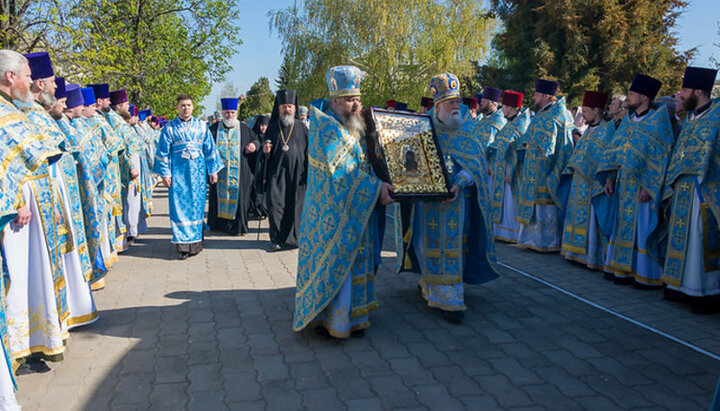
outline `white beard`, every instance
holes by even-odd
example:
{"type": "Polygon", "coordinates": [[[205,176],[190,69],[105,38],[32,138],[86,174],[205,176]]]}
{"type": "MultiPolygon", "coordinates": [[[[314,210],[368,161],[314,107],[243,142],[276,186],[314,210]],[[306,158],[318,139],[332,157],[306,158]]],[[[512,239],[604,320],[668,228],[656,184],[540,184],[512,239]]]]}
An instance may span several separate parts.
{"type": "Polygon", "coordinates": [[[295,119],[293,115],[289,115],[285,116],[280,116],[280,121],[284,128],[285,127],[289,127],[293,125],[295,121],[295,119]]]}
{"type": "Polygon", "coordinates": [[[239,120],[235,119],[223,119],[222,121],[225,128],[231,129],[237,127],[239,124],[239,120]]]}
{"type": "Polygon", "coordinates": [[[437,114],[439,120],[447,127],[451,128],[455,128],[461,125],[462,119],[459,110],[451,113],[447,113],[441,110],[437,114]]]}

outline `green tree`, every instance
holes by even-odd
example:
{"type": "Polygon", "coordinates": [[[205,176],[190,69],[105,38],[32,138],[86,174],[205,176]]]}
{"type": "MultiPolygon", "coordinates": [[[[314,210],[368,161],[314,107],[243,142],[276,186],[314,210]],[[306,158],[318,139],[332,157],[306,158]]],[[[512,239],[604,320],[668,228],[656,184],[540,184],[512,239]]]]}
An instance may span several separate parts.
{"type": "Polygon", "coordinates": [[[503,31],[492,40],[495,53],[489,62],[478,68],[478,81],[483,84],[532,93],[537,77],[556,78],[561,84],[561,91],[567,94],[571,104],[579,104],[585,89],[595,89],[609,92],[626,91],[634,75],[639,72],[654,76],[665,83],[660,93],[669,94],[677,90],[685,66],[695,53],[694,49],[682,52],[677,50],[677,37],[674,31],[676,20],[687,3],[681,0],[631,0],[491,0],[492,8],[503,23],[503,31]]]}
{"type": "Polygon", "coordinates": [[[286,62],[296,74],[296,88],[302,103],[328,94],[323,75],[330,66],[348,64],[356,65],[366,74],[362,84],[364,105],[379,104],[390,98],[408,102],[411,107],[418,108],[420,96],[427,95],[430,77],[449,70],[460,76],[472,74],[473,61],[482,60],[489,49],[489,39],[495,23],[481,7],[481,2],[470,0],[449,0],[442,2],[422,0],[369,0],[354,2],[335,0],[306,0],[301,10],[296,5],[270,13],[271,25],[281,36],[286,62]]]}
{"type": "Polygon", "coordinates": [[[280,68],[278,71],[278,77],[275,81],[278,90],[287,89],[296,89],[298,83],[299,75],[297,71],[297,63],[293,61],[293,56],[285,54],[280,68]]]}
{"type": "Polygon", "coordinates": [[[48,43],[47,38],[57,25],[63,22],[61,3],[50,0],[0,0],[0,49],[12,49],[22,53],[27,53],[38,47],[47,47],[48,43]]]}
{"type": "Polygon", "coordinates": [[[270,113],[272,110],[274,102],[274,94],[270,88],[268,77],[261,77],[251,86],[246,95],[246,100],[242,102],[242,103],[238,110],[238,118],[242,120],[259,114],[270,113]]]}
{"type": "Polygon", "coordinates": [[[151,107],[160,115],[175,116],[175,97],[181,93],[188,93],[199,103],[210,91],[212,82],[220,80],[230,70],[229,59],[241,42],[235,18],[238,11],[234,3],[220,0],[75,0],[67,6],[65,25],[59,25],[51,40],[54,46],[51,50],[54,61],[71,81],[85,83],[95,81],[109,82],[112,87],[125,87],[132,102],[141,107],[151,107]]]}

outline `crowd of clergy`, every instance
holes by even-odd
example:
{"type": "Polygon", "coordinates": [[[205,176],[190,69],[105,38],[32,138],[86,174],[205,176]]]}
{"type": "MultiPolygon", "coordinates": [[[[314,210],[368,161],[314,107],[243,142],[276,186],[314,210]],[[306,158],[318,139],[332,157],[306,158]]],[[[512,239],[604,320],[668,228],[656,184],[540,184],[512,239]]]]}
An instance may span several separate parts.
{"type": "MultiPolygon", "coordinates": [[[[355,66],[335,66],[326,72],[328,95],[301,107],[295,90],[278,90],[272,113],[238,121],[238,98],[221,99],[222,116],[210,124],[193,116],[193,98],[183,93],[176,98],[177,117],[170,121],[131,105],[125,88],[111,90],[108,84],[78,85],[55,75],[48,53],[23,54],[0,50],[0,191],[3,279],[0,283],[0,331],[5,360],[0,366],[0,408],[14,408],[15,374],[49,371],[46,361],[61,361],[69,331],[99,319],[92,292],[104,288],[104,278],[122,253],[145,231],[152,208],[152,194],[159,180],[167,187],[173,243],[181,261],[201,252],[207,229],[236,236],[250,233],[250,220],[268,220],[271,253],[297,247],[298,263],[293,330],[314,328],[318,333],[336,338],[360,337],[370,325],[369,314],[378,307],[374,287],[384,237],[393,238],[397,252],[395,271],[417,273],[419,294],[451,322],[463,321],[465,285],[488,283],[499,275],[495,239],[542,253],[560,252],[566,259],[604,273],[606,279],[641,289],[663,288],[665,299],[686,302],[697,312],[716,312],[720,307],[720,100],[710,98],[717,70],[688,66],[676,97],[655,98],[663,83],[647,75],[637,73],[626,94],[610,96],[602,91],[585,91],[582,106],[570,113],[556,81],[538,78],[530,106],[523,107],[524,94],[488,86],[474,98],[462,98],[459,77],[447,72],[429,79],[430,97],[422,98],[420,112],[432,120],[449,190],[444,201],[407,200],[396,203],[392,184],[377,177],[369,153],[360,85],[364,73],[355,66]]],[[[408,106],[389,100],[385,108],[405,112],[408,106]]]]}
{"type": "MultiPolygon", "coordinates": [[[[459,78],[450,72],[433,77],[428,85],[432,96],[421,99],[420,112],[431,117],[449,180],[450,197],[444,201],[405,200],[393,206],[392,186],[380,180],[369,164],[365,136],[360,85],[362,73],[354,66],[337,66],[327,71],[328,98],[314,101],[309,113],[308,178],[301,218],[294,329],[314,328],[321,334],[339,338],[361,335],[370,324],[368,314],[378,306],[374,296],[374,280],[384,234],[395,238],[396,271],[418,273],[418,287],[428,306],[439,309],[451,323],[461,321],[465,310],[464,285],[488,282],[498,276],[495,239],[541,253],[560,252],[568,261],[598,271],[613,283],[643,289],[662,289],[666,300],[686,303],[696,313],[714,313],[720,311],[720,99],[710,99],[718,70],[687,66],[681,88],[675,96],[656,97],[663,84],[651,76],[637,73],[624,96],[591,89],[584,93],[582,106],[572,113],[559,93],[559,82],[538,78],[530,105],[523,107],[523,93],[487,86],[475,97],[461,97],[459,78]]],[[[408,112],[407,105],[389,99],[385,109],[408,112]]]]}
{"type": "Polygon", "coordinates": [[[44,52],[23,55],[11,50],[0,50],[0,214],[2,237],[2,280],[0,284],[0,334],[2,338],[3,358],[0,363],[0,406],[2,410],[18,408],[14,395],[15,375],[50,371],[46,361],[61,361],[70,330],[95,322],[99,317],[92,293],[105,287],[105,278],[122,253],[147,229],[146,220],[152,209],[152,192],[158,179],[151,172],[156,144],[165,120],[152,115],[150,109],[140,110],[129,102],[125,89],[110,90],[109,84],[89,84],[83,87],[55,74],[50,56],[44,52]]]}

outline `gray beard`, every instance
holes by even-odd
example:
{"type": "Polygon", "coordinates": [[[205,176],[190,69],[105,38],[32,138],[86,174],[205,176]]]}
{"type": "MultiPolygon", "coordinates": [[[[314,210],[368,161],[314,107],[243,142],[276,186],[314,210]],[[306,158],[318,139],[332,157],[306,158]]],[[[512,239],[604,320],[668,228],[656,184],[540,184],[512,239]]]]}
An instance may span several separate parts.
{"type": "Polygon", "coordinates": [[[49,94],[44,92],[41,92],[38,97],[38,101],[46,108],[54,106],[57,102],[53,94],[49,94]]]}
{"type": "Polygon", "coordinates": [[[30,90],[29,89],[24,92],[23,92],[16,96],[14,96],[14,98],[24,103],[29,103],[33,101],[34,100],[34,96],[30,90]]]}
{"type": "Polygon", "coordinates": [[[366,125],[363,118],[352,114],[346,115],[341,114],[340,117],[341,122],[348,130],[352,134],[358,138],[364,134],[366,130],[366,125]]]}
{"type": "Polygon", "coordinates": [[[280,121],[284,128],[285,127],[289,127],[293,125],[295,121],[295,119],[293,115],[289,115],[287,116],[282,116],[280,117],[280,121]]]}
{"type": "Polygon", "coordinates": [[[438,118],[443,124],[445,126],[449,128],[456,128],[461,125],[462,119],[459,112],[455,115],[441,111],[438,111],[438,118]]]}
{"type": "Polygon", "coordinates": [[[224,119],[222,121],[225,128],[231,129],[236,127],[239,125],[239,121],[236,119],[232,119],[228,120],[224,119]]]}

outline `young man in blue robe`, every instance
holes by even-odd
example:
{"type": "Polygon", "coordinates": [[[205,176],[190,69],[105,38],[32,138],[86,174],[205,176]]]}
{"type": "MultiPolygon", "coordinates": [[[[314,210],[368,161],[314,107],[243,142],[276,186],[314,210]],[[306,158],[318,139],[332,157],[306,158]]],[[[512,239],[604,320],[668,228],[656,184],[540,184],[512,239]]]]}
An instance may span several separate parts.
{"type": "Polygon", "coordinates": [[[450,181],[452,198],[441,202],[414,201],[409,207],[402,207],[396,215],[396,240],[398,252],[398,271],[408,271],[420,273],[419,286],[428,306],[440,309],[450,323],[460,321],[466,308],[464,301],[464,284],[480,284],[497,278],[496,258],[490,215],[489,197],[486,183],[487,167],[483,148],[480,143],[478,124],[470,115],[466,106],[461,104],[459,80],[453,73],[444,73],[433,78],[429,84],[436,106],[428,113],[432,118],[440,149],[444,156],[450,181]]]}
{"type": "Polygon", "coordinates": [[[222,160],[219,155],[211,134],[205,122],[192,116],[194,108],[192,98],[186,94],[180,94],[177,99],[178,117],[164,126],[157,148],[153,171],[161,177],[169,192],[170,218],[173,235],[172,242],[177,245],[179,259],[183,260],[202,251],[202,246],[207,185],[208,179],[211,185],[217,183],[218,173],[223,167],[222,160]]]}
{"type": "Polygon", "coordinates": [[[582,115],[587,127],[576,145],[564,174],[571,176],[572,180],[568,201],[562,241],[562,248],[561,253],[566,259],[583,264],[592,269],[598,269],[602,267],[604,260],[603,245],[595,211],[590,198],[603,194],[603,186],[599,184],[595,178],[599,155],[603,154],[600,148],[605,146],[603,139],[606,134],[606,127],[615,128],[603,120],[603,116],[607,101],[608,94],[596,91],[585,91],[582,107],[582,115]]]}
{"type": "Polygon", "coordinates": [[[686,300],[692,304],[694,311],[704,313],[717,312],[720,308],[720,230],[717,225],[720,220],[720,99],[709,99],[718,70],[708,68],[688,67],[685,72],[680,95],[681,103],[688,112],[682,131],[675,145],[666,177],[663,199],[670,202],[670,217],[667,226],[668,235],[662,280],[666,287],[666,296],[670,299],[677,298],[686,300]]]}
{"type": "Polygon", "coordinates": [[[559,82],[543,79],[538,79],[533,100],[535,114],[527,130],[518,143],[518,151],[521,159],[518,163],[519,171],[520,187],[517,197],[518,210],[517,219],[521,224],[518,236],[518,246],[541,252],[555,252],[560,250],[562,225],[568,185],[562,175],[573,149],[572,133],[573,123],[566,105],[564,97],[556,98],[559,82]]]}
{"type": "Polygon", "coordinates": [[[495,238],[508,243],[516,243],[520,225],[516,219],[517,207],[514,193],[518,192],[518,179],[517,174],[513,174],[517,160],[517,143],[522,135],[526,132],[531,119],[529,108],[522,108],[523,93],[506,90],[502,97],[502,111],[508,123],[497,134],[488,147],[488,173],[490,182],[489,186],[491,210],[491,217],[494,223],[494,234],[495,238]]]}
{"type": "Polygon", "coordinates": [[[649,253],[648,238],[657,226],[664,179],[674,140],[673,130],[666,106],[653,106],[652,102],[663,83],[647,75],[639,74],[634,78],[627,97],[628,114],[621,123],[607,147],[598,167],[596,177],[604,187],[605,195],[613,198],[595,209],[601,229],[609,242],[604,264],[605,271],[613,275],[616,283],[629,283],[641,288],[661,286],[662,265],[649,253]]]}
{"type": "Polygon", "coordinates": [[[378,178],[374,173],[367,158],[367,149],[364,138],[365,129],[360,92],[361,71],[355,66],[337,66],[329,69],[326,75],[331,105],[323,112],[312,106],[309,113],[308,175],[306,196],[302,212],[299,241],[299,254],[293,330],[300,331],[308,327],[319,327],[335,338],[349,338],[353,333],[360,334],[370,326],[369,313],[378,307],[374,291],[374,276],[379,265],[382,240],[379,224],[384,217],[384,206],[392,202],[392,187],[378,178]]]}

